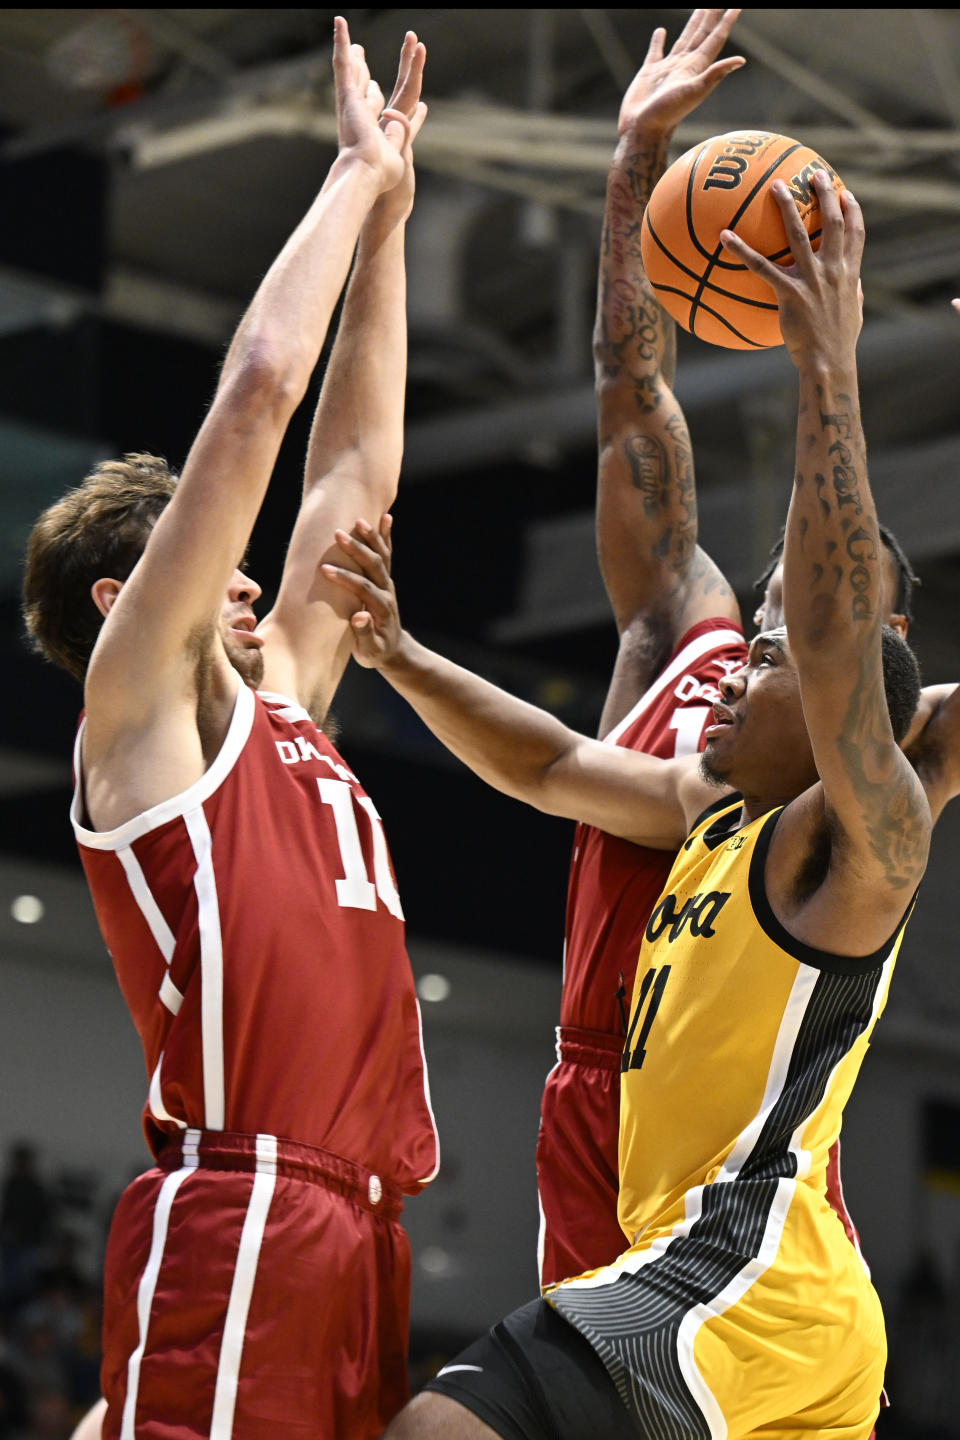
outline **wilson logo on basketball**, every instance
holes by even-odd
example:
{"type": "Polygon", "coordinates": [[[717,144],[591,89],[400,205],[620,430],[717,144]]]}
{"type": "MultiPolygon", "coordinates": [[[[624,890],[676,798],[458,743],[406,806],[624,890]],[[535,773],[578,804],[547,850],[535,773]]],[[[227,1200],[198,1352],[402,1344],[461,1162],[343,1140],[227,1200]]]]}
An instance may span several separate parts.
{"type": "Polygon", "coordinates": [[[824,170],[833,184],[838,178],[836,173],[821,157],[816,157],[787,182],[791,194],[801,211],[813,204],[818,204],[813,185],[813,177],[817,170],[824,170]]]}
{"type": "Polygon", "coordinates": [[[732,189],[739,185],[751,159],[770,142],[772,137],[768,134],[759,134],[754,137],[742,136],[730,142],[715,159],[702,185],[703,191],[713,188],[732,189]]]}

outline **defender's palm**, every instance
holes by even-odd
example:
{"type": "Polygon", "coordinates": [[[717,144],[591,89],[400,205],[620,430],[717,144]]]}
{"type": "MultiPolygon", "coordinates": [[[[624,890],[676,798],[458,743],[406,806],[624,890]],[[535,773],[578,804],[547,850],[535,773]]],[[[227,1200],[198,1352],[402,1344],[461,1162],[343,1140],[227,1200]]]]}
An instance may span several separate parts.
{"type": "Polygon", "coordinates": [[[666,31],[660,27],[654,32],[643,65],[627,90],[621,106],[618,131],[621,135],[634,128],[670,131],[698,105],[729,73],[745,64],[744,57],[736,56],[719,61],[715,60],[740,12],[737,8],[723,11],[697,9],[668,54],[664,55],[666,31]]]}

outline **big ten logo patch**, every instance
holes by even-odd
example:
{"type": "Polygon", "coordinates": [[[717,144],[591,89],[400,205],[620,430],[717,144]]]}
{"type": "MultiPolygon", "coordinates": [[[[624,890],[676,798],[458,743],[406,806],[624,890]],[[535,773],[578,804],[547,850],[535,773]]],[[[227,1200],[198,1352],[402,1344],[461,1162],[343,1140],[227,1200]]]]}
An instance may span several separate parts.
{"type": "Polygon", "coordinates": [[[713,926],[720,912],[730,897],[730,892],[699,892],[688,898],[679,908],[676,896],[670,892],[664,896],[653,911],[646,927],[645,938],[649,941],[655,941],[667,931],[668,944],[676,941],[688,925],[691,935],[697,938],[712,938],[716,932],[713,926]]]}

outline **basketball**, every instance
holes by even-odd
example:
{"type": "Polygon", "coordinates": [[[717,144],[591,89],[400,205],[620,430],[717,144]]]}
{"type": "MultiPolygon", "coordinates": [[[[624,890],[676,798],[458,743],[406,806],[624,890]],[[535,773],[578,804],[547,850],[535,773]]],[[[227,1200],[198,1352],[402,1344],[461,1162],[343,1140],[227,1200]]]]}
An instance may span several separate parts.
{"type": "Polygon", "coordinates": [[[661,306],[684,328],[705,341],[730,348],[759,349],[782,344],[776,301],[769,286],[726,252],[718,236],[725,227],[734,230],[751,248],[784,266],[792,262],[781,215],[770,187],[775,178],[786,181],[815,249],[819,246],[820,208],[812,178],[818,169],[826,170],[837,193],[844,185],[831,166],[809,147],[784,135],[750,130],[716,136],[690,149],[670,166],[655,187],[642,222],[641,245],[645,271],[661,306]]]}

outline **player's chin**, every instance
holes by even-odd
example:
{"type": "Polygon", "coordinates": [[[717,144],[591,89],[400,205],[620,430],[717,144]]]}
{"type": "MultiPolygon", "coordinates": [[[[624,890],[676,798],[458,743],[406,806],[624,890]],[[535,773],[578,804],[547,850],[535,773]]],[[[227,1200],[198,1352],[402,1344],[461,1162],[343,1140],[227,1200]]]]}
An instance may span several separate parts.
{"type": "Polygon", "coordinates": [[[731,783],[729,777],[729,764],[718,752],[718,746],[716,741],[709,741],[700,756],[699,771],[701,779],[706,783],[713,786],[726,788],[731,783]]]}
{"type": "Polygon", "coordinates": [[[261,687],[264,671],[264,657],[261,649],[243,645],[227,643],[225,647],[228,659],[243,681],[250,688],[257,689],[261,687]]]}

